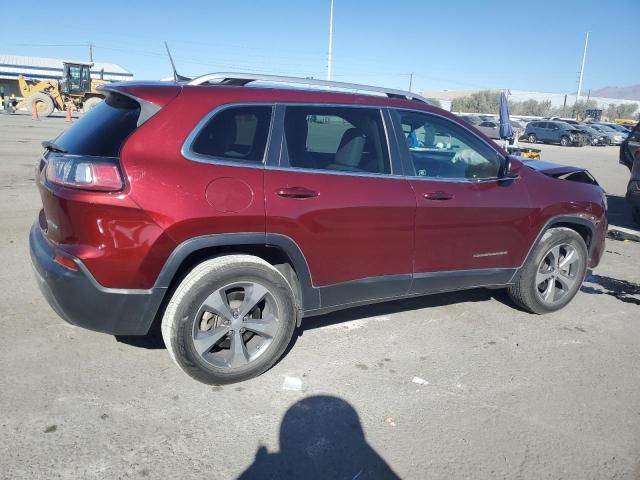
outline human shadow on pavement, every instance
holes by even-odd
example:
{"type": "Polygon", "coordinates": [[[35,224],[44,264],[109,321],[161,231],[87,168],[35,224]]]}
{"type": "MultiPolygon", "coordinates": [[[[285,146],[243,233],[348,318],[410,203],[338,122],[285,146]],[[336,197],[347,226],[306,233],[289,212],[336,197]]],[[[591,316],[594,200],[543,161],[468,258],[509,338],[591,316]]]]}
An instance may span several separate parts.
{"type": "Polygon", "coordinates": [[[303,399],[292,405],[284,415],[280,428],[279,452],[269,452],[263,445],[257,449],[253,463],[239,476],[237,480],[302,479],[306,480],[323,479],[356,479],[360,480],[379,479],[396,479],[400,478],[371,446],[367,443],[358,414],[352,406],[344,400],[334,396],[312,396],[303,399]]]}

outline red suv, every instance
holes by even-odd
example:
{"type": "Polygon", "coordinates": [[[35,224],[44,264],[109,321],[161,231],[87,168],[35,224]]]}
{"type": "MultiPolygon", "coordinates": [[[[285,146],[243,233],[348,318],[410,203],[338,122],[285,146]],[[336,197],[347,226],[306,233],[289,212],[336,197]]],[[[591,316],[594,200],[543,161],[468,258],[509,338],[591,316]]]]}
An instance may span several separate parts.
{"type": "Polygon", "coordinates": [[[170,355],[186,373],[203,382],[221,384],[239,381],[262,374],[281,357],[300,320],[334,310],[387,300],[476,287],[506,288],[517,305],[538,314],[559,310],[576,295],[588,269],[599,264],[607,228],[605,193],[584,169],[516,159],[459,118],[408,92],[301,79],[226,74],[205,76],[188,83],[122,83],[103,88],[106,100],[53,141],[45,142],[37,179],[44,207],[30,233],[31,255],[41,290],[54,310],[68,323],[115,335],[145,335],[157,320],[170,355]],[[307,83],[320,88],[287,88],[273,83],[307,83]]]}

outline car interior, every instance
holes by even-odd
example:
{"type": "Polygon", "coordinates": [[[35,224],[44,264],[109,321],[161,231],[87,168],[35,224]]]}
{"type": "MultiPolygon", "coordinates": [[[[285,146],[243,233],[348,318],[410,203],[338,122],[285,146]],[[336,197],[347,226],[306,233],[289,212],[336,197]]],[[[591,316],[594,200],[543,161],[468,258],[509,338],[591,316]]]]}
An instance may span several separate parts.
{"type": "Polygon", "coordinates": [[[245,107],[231,108],[223,111],[214,116],[202,130],[197,137],[192,147],[193,151],[199,154],[210,156],[258,162],[262,161],[266,145],[271,114],[271,107],[259,106],[261,107],[245,107]]]}
{"type": "Polygon", "coordinates": [[[499,169],[499,162],[489,160],[483,154],[484,150],[477,145],[469,145],[460,139],[468,137],[437,121],[426,123],[424,117],[408,114],[401,117],[401,124],[413,161],[417,177],[461,179],[488,178],[497,177],[499,169]],[[475,160],[470,162],[471,157],[475,160]]]}
{"type": "Polygon", "coordinates": [[[285,117],[285,136],[289,163],[291,167],[366,173],[390,173],[390,165],[383,138],[383,133],[379,110],[370,109],[297,107],[288,107],[285,117]]]}

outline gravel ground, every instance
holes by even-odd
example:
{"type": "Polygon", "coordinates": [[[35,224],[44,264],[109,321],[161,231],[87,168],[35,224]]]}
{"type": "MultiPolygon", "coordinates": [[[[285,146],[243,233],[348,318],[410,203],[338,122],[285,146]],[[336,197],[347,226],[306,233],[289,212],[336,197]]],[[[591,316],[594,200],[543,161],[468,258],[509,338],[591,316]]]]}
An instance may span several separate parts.
{"type": "MultiPolygon", "coordinates": [[[[41,204],[32,179],[41,140],[53,137],[67,125],[60,117],[33,122],[26,115],[0,117],[0,256],[3,260],[0,282],[0,478],[32,478],[310,478],[493,478],[640,479],[640,336],[640,242],[609,239],[602,265],[591,275],[574,301],[559,313],[536,317],[512,308],[503,292],[482,290],[440,295],[349,310],[307,320],[291,351],[273,369],[255,380],[226,387],[203,386],[179,372],[155,337],[145,338],[136,343],[68,326],[51,311],[38,292],[29,263],[27,234],[41,204]],[[287,375],[302,380],[301,390],[283,390],[287,375]]],[[[617,147],[565,148],[541,145],[544,159],[587,166],[609,193],[612,227],[634,228],[623,201],[628,171],[617,163],[617,147]]]]}

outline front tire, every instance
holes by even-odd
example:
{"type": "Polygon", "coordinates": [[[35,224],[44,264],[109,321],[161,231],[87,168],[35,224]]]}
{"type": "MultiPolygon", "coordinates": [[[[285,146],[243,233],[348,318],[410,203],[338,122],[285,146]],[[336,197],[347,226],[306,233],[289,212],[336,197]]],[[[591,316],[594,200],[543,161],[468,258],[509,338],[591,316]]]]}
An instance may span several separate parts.
{"type": "Polygon", "coordinates": [[[193,378],[203,383],[219,385],[243,381],[258,376],[273,366],[282,355],[291,339],[296,325],[296,311],[293,291],[284,276],[271,265],[260,258],[248,255],[228,255],[208,260],[196,266],[180,283],[167,306],[162,321],[162,336],[172,358],[183,371],[193,378]]]}
{"type": "Polygon", "coordinates": [[[640,225],[640,207],[632,207],[631,211],[632,217],[635,223],[639,225],[640,225]]]}
{"type": "Polygon", "coordinates": [[[566,147],[570,145],[570,139],[566,136],[562,136],[560,140],[560,145],[564,147],[566,147]]]}
{"type": "Polygon", "coordinates": [[[586,275],[588,252],[586,245],[582,237],[576,232],[568,228],[552,228],[546,231],[517,275],[514,284],[508,288],[509,295],[516,304],[532,313],[543,314],[559,310],[568,304],[579,290],[586,275]]]}
{"type": "Polygon", "coordinates": [[[27,107],[30,114],[33,110],[34,103],[39,117],[47,117],[53,113],[54,109],[54,102],[52,98],[48,95],[42,92],[38,92],[31,95],[27,98],[27,107]]]}

